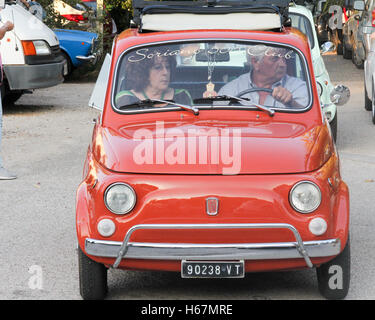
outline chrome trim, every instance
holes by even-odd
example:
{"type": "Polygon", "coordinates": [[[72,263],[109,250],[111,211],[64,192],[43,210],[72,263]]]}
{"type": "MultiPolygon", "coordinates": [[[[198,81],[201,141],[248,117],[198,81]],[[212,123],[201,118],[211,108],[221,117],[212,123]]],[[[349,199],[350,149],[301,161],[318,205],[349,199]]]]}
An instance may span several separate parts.
{"type": "Polygon", "coordinates": [[[292,208],[296,211],[303,214],[308,214],[313,212],[318,209],[321,203],[322,199],[322,195],[320,187],[315,183],[309,180],[302,180],[294,184],[290,191],[289,196],[289,201],[292,208]],[[301,210],[295,207],[295,206],[292,200],[292,195],[296,187],[300,185],[300,184],[304,184],[304,183],[313,185],[318,190],[320,199],[319,205],[314,208],[311,210],[301,210]]]}
{"type": "Polygon", "coordinates": [[[133,188],[133,187],[126,183],[120,182],[117,182],[113,183],[108,186],[107,187],[104,193],[104,203],[107,209],[113,213],[117,215],[124,215],[132,211],[134,208],[136,204],[137,200],[137,196],[135,191],[133,188]],[[110,189],[117,185],[121,185],[126,186],[130,190],[134,197],[134,201],[132,205],[127,211],[121,212],[117,212],[111,209],[107,202],[107,195],[110,189]]]}
{"type": "Polygon", "coordinates": [[[341,250],[341,243],[339,239],[333,239],[303,242],[296,228],[289,224],[281,223],[260,224],[255,223],[253,224],[150,224],[136,225],[129,229],[125,237],[123,242],[99,240],[87,238],[85,241],[85,250],[88,255],[103,257],[116,258],[112,268],[117,268],[123,258],[145,259],[158,260],[181,260],[185,259],[196,260],[241,260],[282,259],[303,258],[309,268],[314,267],[309,257],[322,257],[333,256],[339,254],[341,250]],[[234,229],[276,229],[282,228],[290,230],[296,238],[296,242],[258,243],[207,244],[169,243],[153,243],[131,242],[129,240],[134,231],[138,230],[163,229],[234,229]]]}
{"type": "Polygon", "coordinates": [[[219,206],[219,202],[218,198],[214,197],[209,197],[207,198],[206,199],[206,211],[207,215],[214,216],[216,216],[218,214],[219,206]],[[215,210],[211,211],[211,205],[209,203],[212,201],[216,202],[215,203],[215,210]]]}
{"type": "Polygon", "coordinates": [[[95,54],[91,54],[93,55],[85,56],[80,55],[76,56],[76,59],[83,61],[92,61],[96,59],[96,55],[95,54]]]}

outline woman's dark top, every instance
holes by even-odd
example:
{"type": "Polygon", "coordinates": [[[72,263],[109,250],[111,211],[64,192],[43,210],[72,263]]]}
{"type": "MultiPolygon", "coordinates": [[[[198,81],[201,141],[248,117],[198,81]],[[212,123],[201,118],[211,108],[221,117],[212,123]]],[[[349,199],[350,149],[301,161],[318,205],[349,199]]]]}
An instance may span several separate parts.
{"type": "MultiPolygon", "coordinates": [[[[116,96],[115,101],[117,106],[123,106],[135,103],[141,100],[130,91],[128,90],[123,90],[125,91],[120,91],[116,96]]],[[[174,89],[174,94],[172,100],[173,100],[177,103],[191,106],[193,104],[192,99],[189,92],[187,90],[183,89],[174,89]]]]}

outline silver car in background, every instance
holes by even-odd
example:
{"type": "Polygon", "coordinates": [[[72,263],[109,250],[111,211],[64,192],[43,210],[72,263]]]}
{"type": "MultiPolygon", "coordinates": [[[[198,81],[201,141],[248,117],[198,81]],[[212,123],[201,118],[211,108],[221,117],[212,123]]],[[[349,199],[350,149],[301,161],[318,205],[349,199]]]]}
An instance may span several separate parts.
{"type": "Polygon", "coordinates": [[[365,89],[364,91],[365,109],[372,112],[372,121],[375,125],[375,89],[374,91],[375,85],[375,33],[372,33],[370,37],[370,47],[369,52],[367,58],[364,63],[364,85],[365,89]]]}

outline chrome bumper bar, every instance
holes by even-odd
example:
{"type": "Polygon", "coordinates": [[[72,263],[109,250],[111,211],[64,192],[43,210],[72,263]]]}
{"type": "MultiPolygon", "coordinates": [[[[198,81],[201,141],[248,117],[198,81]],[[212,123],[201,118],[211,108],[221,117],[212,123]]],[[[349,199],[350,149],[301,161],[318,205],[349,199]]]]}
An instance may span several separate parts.
{"type": "Polygon", "coordinates": [[[307,241],[303,242],[297,230],[291,224],[277,223],[269,224],[150,224],[136,225],[129,229],[125,237],[123,242],[100,240],[87,238],[85,241],[85,250],[88,255],[103,257],[116,258],[113,268],[117,268],[123,258],[161,260],[249,260],[305,258],[304,259],[308,267],[313,268],[310,258],[315,257],[321,257],[334,256],[340,253],[341,249],[341,244],[339,239],[333,239],[314,241],[307,241]],[[205,244],[167,243],[152,243],[130,242],[130,238],[133,232],[137,230],[154,229],[276,229],[289,229],[294,235],[296,242],[260,243],[205,244]]]}

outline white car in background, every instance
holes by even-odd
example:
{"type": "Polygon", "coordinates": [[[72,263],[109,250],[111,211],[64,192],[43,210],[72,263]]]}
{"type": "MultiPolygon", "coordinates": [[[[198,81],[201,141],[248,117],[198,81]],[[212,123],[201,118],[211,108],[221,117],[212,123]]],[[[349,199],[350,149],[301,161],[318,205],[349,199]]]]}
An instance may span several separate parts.
{"type": "MultiPolygon", "coordinates": [[[[336,104],[341,104],[335,100],[334,104],[335,89],[338,90],[332,84],[327,70],[322,57],[316,32],[312,12],[305,7],[300,5],[291,4],[289,8],[289,15],[292,21],[292,27],[299,29],[303,33],[307,36],[310,43],[315,77],[317,82],[320,96],[320,101],[326,117],[330,124],[332,133],[335,141],[337,137],[337,109],[336,104]]],[[[340,86],[341,90],[349,90],[345,86],[340,86]]]]}
{"type": "Polygon", "coordinates": [[[372,121],[375,125],[375,89],[374,91],[375,85],[375,33],[372,33],[370,39],[370,49],[367,58],[364,63],[364,85],[365,89],[364,91],[365,105],[365,109],[372,112],[372,121]]]}

